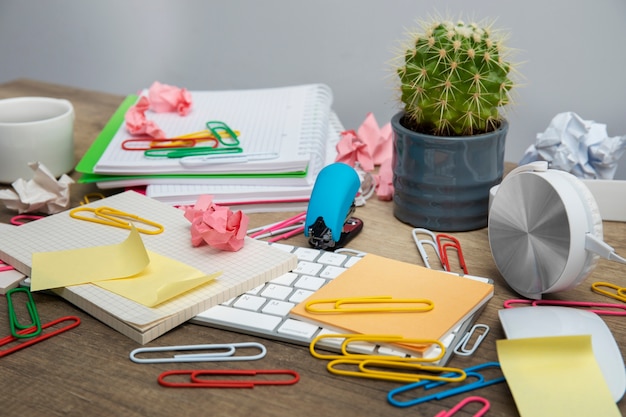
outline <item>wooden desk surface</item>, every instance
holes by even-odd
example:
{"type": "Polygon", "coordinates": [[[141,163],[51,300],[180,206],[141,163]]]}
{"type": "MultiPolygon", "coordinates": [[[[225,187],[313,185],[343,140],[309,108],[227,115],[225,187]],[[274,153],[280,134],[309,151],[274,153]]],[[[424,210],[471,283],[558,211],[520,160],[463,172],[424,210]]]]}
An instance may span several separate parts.
{"type": "MultiPolygon", "coordinates": [[[[333,376],[326,371],[325,363],[310,356],[307,348],[186,323],[152,342],[148,346],[258,341],[266,345],[269,354],[261,361],[250,363],[229,362],[215,365],[135,364],[128,359],[129,352],[140,346],[58,297],[35,293],[35,298],[42,321],[47,322],[64,315],[76,315],[83,321],[78,328],[0,359],[0,396],[3,400],[1,415],[126,416],[161,416],[196,415],[263,416],[320,415],[325,416],[408,415],[432,416],[455,405],[463,395],[424,404],[405,410],[387,404],[386,395],[397,383],[333,376]],[[288,368],[301,372],[301,381],[294,386],[247,389],[172,389],[159,386],[155,378],[164,370],[201,367],[221,369],[230,368],[288,368]]],[[[75,136],[77,162],[85,152],[122,100],[120,96],[26,80],[18,80],[0,85],[0,98],[37,95],[69,99],[73,103],[76,113],[75,136]]],[[[476,353],[470,357],[453,356],[449,366],[464,367],[488,361],[497,361],[495,340],[506,338],[496,314],[505,299],[517,298],[500,276],[491,257],[486,229],[454,234],[460,240],[470,273],[493,278],[496,284],[495,295],[477,322],[490,325],[491,331],[476,353]]],[[[408,262],[422,264],[411,236],[411,227],[396,220],[392,214],[392,203],[372,200],[355,212],[364,222],[364,231],[350,244],[352,248],[408,262]]],[[[601,259],[593,275],[575,289],[551,298],[605,302],[611,300],[591,292],[590,283],[599,280],[621,283],[626,267],[601,259]]],[[[474,393],[485,397],[492,403],[488,416],[514,416],[518,413],[507,385],[499,384],[474,393]]],[[[626,224],[604,222],[605,241],[616,249],[617,253],[626,254],[626,224]]],[[[603,316],[624,353],[626,344],[625,319],[603,316]]],[[[251,228],[285,218],[287,213],[251,214],[251,228]]],[[[83,194],[97,190],[90,185],[74,185],[72,189],[72,206],[76,206],[83,194]]],[[[0,314],[0,335],[8,334],[7,314],[0,314]]],[[[5,223],[14,214],[1,206],[0,221],[5,223]]],[[[294,245],[308,246],[302,235],[286,242],[294,245]]],[[[6,311],[6,299],[0,297],[0,311],[6,311]]],[[[626,400],[619,403],[621,412],[626,413],[626,400]]]]}

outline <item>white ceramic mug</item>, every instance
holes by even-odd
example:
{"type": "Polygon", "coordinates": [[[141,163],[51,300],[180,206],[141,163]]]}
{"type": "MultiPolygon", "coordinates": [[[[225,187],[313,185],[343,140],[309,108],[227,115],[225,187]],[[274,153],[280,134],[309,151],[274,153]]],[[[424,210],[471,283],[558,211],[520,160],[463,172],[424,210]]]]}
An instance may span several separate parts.
{"type": "Polygon", "coordinates": [[[11,183],[17,179],[22,178],[27,180],[32,178],[33,172],[28,165],[31,162],[39,162],[46,166],[53,175],[58,178],[63,174],[70,172],[74,166],[74,146],[73,135],[75,114],[72,104],[68,100],[43,97],[20,97],[0,100],[0,183],[11,183]]]}

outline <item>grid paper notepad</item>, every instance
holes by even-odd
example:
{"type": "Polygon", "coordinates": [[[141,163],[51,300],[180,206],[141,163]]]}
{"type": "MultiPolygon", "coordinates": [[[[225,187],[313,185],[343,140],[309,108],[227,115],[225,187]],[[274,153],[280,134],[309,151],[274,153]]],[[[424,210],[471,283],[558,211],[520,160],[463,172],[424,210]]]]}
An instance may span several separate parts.
{"type": "MultiPolygon", "coordinates": [[[[145,344],[203,311],[289,271],[298,265],[296,257],[262,242],[247,238],[243,248],[236,252],[220,251],[207,246],[193,247],[190,240],[190,223],[183,216],[183,211],[134,192],[128,191],[91,203],[86,207],[109,206],[159,223],[164,226],[164,232],[157,235],[141,235],[146,248],[197,268],[207,274],[222,271],[221,275],[213,281],[152,308],[144,306],[91,284],[78,285],[54,290],[57,294],[111,327],[141,344],[145,344]]],[[[75,219],[69,217],[69,210],[11,229],[0,229],[0,259],[30,277],[32,254],[36,252],[54,251],[113,244],[123,241],[128,235],[128,230],[75,219]]]]}

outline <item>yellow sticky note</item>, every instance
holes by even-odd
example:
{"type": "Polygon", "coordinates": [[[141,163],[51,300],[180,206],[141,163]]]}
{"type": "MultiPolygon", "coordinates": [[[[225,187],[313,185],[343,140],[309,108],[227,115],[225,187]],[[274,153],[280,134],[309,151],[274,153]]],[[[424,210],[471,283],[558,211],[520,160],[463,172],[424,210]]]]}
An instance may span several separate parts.
{"type": "Polygon", "coordinates": [[[587,417],[591,416],[620,417],[620,411],[616,405],[593,352],[590,334],[589,335],[565,336],[497,340],[497,351],[500,364],[521,416],[526,417],[587,417]]]}
{"type": "Polygon", "coordinates": [[[180,262],[148,250],[150,263],[141,273],[127,278],[117,279],[95,282],[94,284],[122,296],[152,308],[161,303],[201,285],[205,284],[219,276],[221,272],[207,275],[197,269],[180,262]]]}
{"type": "Polygon", "coordinates": [[[147,252],[139,234],[133,226],[127,240],[119,244],[80,248],[69,250],[46,252],[40,252],[32,254],[31,291],[63,287],[110,279],[127,277],[135,275],[142,271],[150,262],[147,252]]]}

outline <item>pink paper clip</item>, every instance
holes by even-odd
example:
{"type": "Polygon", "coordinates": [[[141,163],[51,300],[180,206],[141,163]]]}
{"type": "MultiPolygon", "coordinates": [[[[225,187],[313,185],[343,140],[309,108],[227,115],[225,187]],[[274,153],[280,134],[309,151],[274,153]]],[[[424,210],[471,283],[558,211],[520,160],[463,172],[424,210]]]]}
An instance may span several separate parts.
{"type": "Polygon", "coordinates": [[[481,417],[486,414],[490,407],[490,402],[486,399],[482,397],[478,396],[471,396],[464,399],[448,411],[444,410],[434,416],[437,417],[451,417],[459,411],[469,403],[475,402],[483,404],[482,408],[478,410],[475,414],[472,414],[473,417],[481,417]]]}
{"type": "Polygon", "coordinates": [[[513,308],[517,304],[527,306],[555,306],[578,307],[586,308],[591,312],[601,315],[622,316],[626,316],[626,305],[611,303],[601,303],[577,301],[555,300],[537,300],[515,299],[508,299],[510,300],[505,300],[503,304],[504,308],[513,308]],[[608,309],[615,309],[620,311],[612,311],[608,309]]]}
{"type": "Polygon", "coordinates": [[[15,270],[13,269],[15,268],[10,265],[3,263],[5,262],[0,261],[0,272],[8,271],[11,270],[15,270]]]}
{"type": "Polygon", "coordinates": [[[456,238],[450,235],[444,234],[437,234],[436,236],[437,244],[439,248],[439,252],[441,260],[444,270],[450,272],[451,270],[447,253],[447,250],[450,248],[456,250],[459,260],[460,266],[465,274],[468,274],[468,270],[465,262],[460,243],[456,238]],[[444,238],[451,242],[443,242],[444,238]]]}
{"type": "Polygon", "coordinates": [[[21,214],[19,215],[13,216],[10,220],[11,225],[20,226],[35,220],[41,219],[46,216],[36,215],[21,214]]]}

